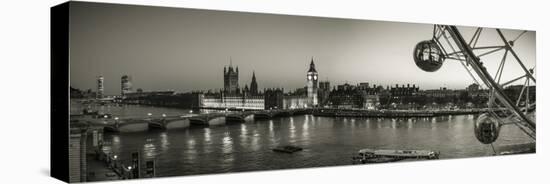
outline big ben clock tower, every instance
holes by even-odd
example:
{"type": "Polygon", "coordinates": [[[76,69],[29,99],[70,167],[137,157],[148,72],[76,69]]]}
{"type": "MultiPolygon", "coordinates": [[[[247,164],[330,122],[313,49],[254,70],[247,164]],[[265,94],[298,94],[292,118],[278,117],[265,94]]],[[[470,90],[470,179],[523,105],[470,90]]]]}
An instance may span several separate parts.
{"type": "Polygon", "coordinates": [[[311,60],[310,67],[307,73],[307,95],[309,100],[309,104],[312,106],[316,106],[318,103],[318,98],[317,94],[318,86],[318,74],[315,68],[315,65],[312,58],[311,60]]]}

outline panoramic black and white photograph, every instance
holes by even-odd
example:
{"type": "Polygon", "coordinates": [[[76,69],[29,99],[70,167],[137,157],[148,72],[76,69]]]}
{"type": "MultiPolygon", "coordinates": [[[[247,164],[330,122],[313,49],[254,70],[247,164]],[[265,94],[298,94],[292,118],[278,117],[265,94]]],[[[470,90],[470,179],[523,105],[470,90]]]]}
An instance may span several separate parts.
{"type": "Polygon", "coordinates": [[[71,2],[69,13],[69,75],[70,95],[69,182],[84,182],[290,169],[336,166],[365,167],[375,164],[525,154],[536,152],[536,31],[455,25],[427,24],[226,11],[82,2],[71,2]]]}

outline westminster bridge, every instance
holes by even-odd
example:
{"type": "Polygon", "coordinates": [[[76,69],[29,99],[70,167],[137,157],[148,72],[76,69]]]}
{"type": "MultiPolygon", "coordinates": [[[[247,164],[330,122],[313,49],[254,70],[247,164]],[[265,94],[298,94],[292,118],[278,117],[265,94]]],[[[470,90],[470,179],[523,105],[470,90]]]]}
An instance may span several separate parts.
{"type": "Polygon", "coordinates": [[[239,111],[234,111],[214,112],[198,114],[193,114],[177,116],[168,116],[164,115],[158,116],[153,116],[149,114],[139,117],[124,118],[112,117],[112,115],[77,115],[71,116],[71,121],[74,122],[84,123],[93,127],[103,127],[105,131],[118,132],[122,128],[129,125],[142,124],[147,124],[149,129],[166,129],[169,124],[188,120],[191,127],[206,127],[214,124],[214,122],[222,122],[226,124],[235,123],[242,123],[246,121],[246,119],[263,120],[267,120],[280,117],[288,117],[298,115],[311,114],[313,110],[311,109],[278,109],[276,110],[239,111]]]}

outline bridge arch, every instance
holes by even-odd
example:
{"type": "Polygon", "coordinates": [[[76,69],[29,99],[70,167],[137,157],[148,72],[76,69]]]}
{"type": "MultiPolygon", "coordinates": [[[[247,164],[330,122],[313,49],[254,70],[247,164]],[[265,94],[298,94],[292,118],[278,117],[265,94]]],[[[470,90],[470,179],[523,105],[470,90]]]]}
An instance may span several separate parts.
{"type": "Polygon", "coordinates": [[[245,120],[249,118],[254,118],[255,116],[255,114],[254,113],[251,113],[243,115],[243,119],[245,119],[245,120]]]}
{"type": "Polygon", "coordinates": [[[204,126],[215,125],[224,124],[226,119],[225,114],[204,114],[206,115],[201,115],[189,118],[190,124],[192,126],[204,126]]]}

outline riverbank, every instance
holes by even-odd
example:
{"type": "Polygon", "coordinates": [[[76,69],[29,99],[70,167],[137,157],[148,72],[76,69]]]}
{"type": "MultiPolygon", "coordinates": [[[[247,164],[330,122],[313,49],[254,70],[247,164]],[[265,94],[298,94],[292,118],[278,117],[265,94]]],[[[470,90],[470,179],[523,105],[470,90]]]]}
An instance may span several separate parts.
{"type": "Polygon", "coordinates": [[[430,117],[444,116],[455,115],[463,115],[478,114],[483,113],[488,111],[485,109],[469,109],[447,110],[353,110],[331,109],[320,109],[312,112],[314,116],[328,117],[352,117],[375,118],[408,118],[419,117],[417,118],[430,117]]]}
{"type": "MultiPolygon", "coordinates": [[[[391,110],[385,109],[377,110],[355,109],[316,108],[301,109],[306,110],[306,114],[310,114],[323,117],[349,117],[372,118],[414,118],[433,117],[453,115],[463,115],[478,114],[486,112],[489,110],[485,108],[465,109],[459,109],[451,110],[443,109],[421,110],[391,110]]],[[[99,108],[93,109],[99,112],[112,114],[119,117],[126,116],[130,116],[139,118],[144,117],[149,113],[155,115],[166,114],[167,116],[187,114],[199,114],[211,112],[223,112],[227,111],[238,112],[262,111],[273,112],[281,110],[276,109],[271,110],[255,109],[223,108],[208,108],[204,107],[196,109],[188,109],[173,107],[161,107],[146,105],[137,105],[121,106],[117,105],[115,109],[103,106],[99,106],[99,108]],[[119,107],[121,108],[134,107],[143,107],[144,111],[140,113],[132,113],[128,111],[122,111],[114,110],[119,107]]],[[[71,114],[75,119],[79,115],[81,115],[81,111],[75,111],[75,113],[71,114]]]]}

